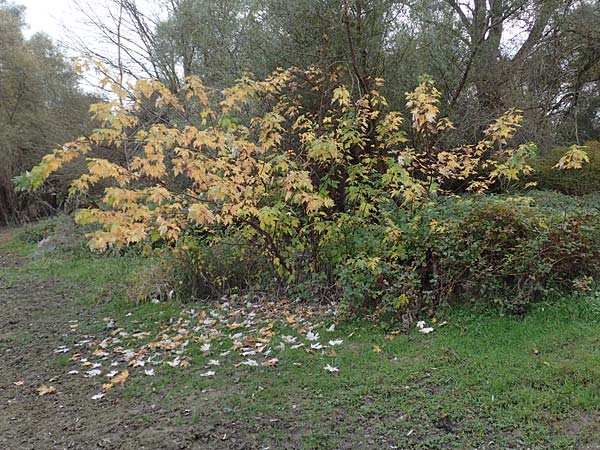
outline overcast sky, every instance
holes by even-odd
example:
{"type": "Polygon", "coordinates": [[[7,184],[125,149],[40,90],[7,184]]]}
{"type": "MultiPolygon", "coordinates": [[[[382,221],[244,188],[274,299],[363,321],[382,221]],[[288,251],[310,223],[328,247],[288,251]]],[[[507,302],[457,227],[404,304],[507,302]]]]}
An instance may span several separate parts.
{"type": "Polygon", "coordinates": [[[25,33],[28,37],[37,32],[44,32],[56,40],[61,41],[65,40],[66,36],[63,25],[74,32],[81,30],[81,15],[75,7],[72,0],[17,0],[13,2],[19,4],[26,6],[26,18],[29,28],[25,33]]]}
{"type": "MultiPolygon", "coordinates": [[[[110,26],[111,20],[107,12],[107,0],[10,0],[8,1],[26,7],[25,18],[27,25],[24,33],[27,38],[38,32],[43,32],[50,36],[63,50],[68,56],[79,56],[80,40],[85,42],[85,46],[99,52],[104,55],[111,55],[115,47],[105,45],[100,38],[98,30],[86,23],[86,15],[79,10],[77,3],[87,5],[84,10],[88,12],[93,11],[94,16],[107,16],[106,23],[110,26]]],[[[152,14],[155,18],[160,4],[160,0],[138,0],[137,4],[145,13],[152,14]]],[[[97,77],[87,73],[86,80],[82,80],[82,86],[87,89],[97,84],[97,77]]],[[[131,37],[133,41],[137,39],[136,35],[131,37]]]]}

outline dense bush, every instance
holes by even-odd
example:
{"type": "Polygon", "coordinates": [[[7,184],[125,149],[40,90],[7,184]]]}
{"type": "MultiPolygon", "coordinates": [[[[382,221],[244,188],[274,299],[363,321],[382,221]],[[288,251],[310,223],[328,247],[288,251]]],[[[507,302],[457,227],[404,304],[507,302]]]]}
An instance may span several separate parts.
{"type": "MultiPolygon", "coordinates": [[[[336,80],[325,80],[318,68],[279,70],[263,82],[247,77],[220,93],[206,89],[198,79],[190,78],[177,95],[156,81],[139,81],[130,103],[120,85],[113,88],[122,100],[94,106],[95,118],[103,124],[91,134],[45,156],[40,164],[18,180],[24,189],[39,187],[52,174],[100,146],[115,149],[113,158],[88,158],[88,171],[72,182],[71,192],[89,194],[102,185],[103,195],[93,207],[78,211],[77,222],[91,227],[89,247],[97,251],[120,251],[131,246],[172,251],[172,274],[180,291],[194,297],[214,296],[258,285],[271,287],[275,275],[281,288],[291,286],[310,296],[320,282],[330,292],[340,292],[350,310],[368,309],[381,314],[401,315],[408,320],[421,309],[435,310],[440,304],[474,297],[518,311],[552,286],[565,287],[570,276],[595,276],[597,230],[588,214],[556,215],[517,200],[472,198],[456,201],[456,193],[474,192],[480,194],[512,185],[533,172],[527,162],[537,150],[533,144],[510,146],[523,116],[511,109],[490,124],[477,143],[451,147],[445,137],[454,124],[439,115],[440,93],[428,78],[406,96],[412,124],[404,128],[402,114],[388,109],[386,100],[376,89],[353,98],[347,86],[332,87],[336,80]],[[139,115],[149,104],[160,105],[163,114],[195,121],[142,124],[139,115]],[[303,106],[310,92],[323,92],[319,115],[303,106]],[[589,269],[570,267],[581,257],[590,258],[589,269]],[[241,118],[247,110],[251,118],[241,118]]],[[[588,156],[575,145],[559,161],[561,168],[580,167],[588,156]]]]}
{"type": "Polygon", "coordinates": [[[172,285],[176,287],[177,297],[185,299],[192,298],[196,299],[219,298],[225,294],[247,292],[253,289],[272,289],[276,273],[269,261],[241,236],[235,233],[224,233],[217,238],[213,235],[210,240],[205,236],[192,235],[183,239],[168,259],[169,266],[165,268],[166,276],[172,285]]]}
{"type": "Polygon", "coordinates": [[[589,163],[584,165],[581,169],[573,169],[557,171],[554,167],[559,161],[566,150],[566,148],[559,147],[544,151],[539,154],[537,158],[531,160],[531,164],[535,171],[532,180],[537,182],[539,188],[544,189],[555,190],[567,194],[582,195],[600,191],[600,142],[596,141],[590,141],[585,143],[586,151],[589,157],[589,163]]]}
{"type": "Polygon", "coordinates": [[[85,253],[89,253],[85,236],[86,229],[75,224],[72,217],[67,215],[59,215],[29,224],[21,228],[16,235],[17,239],[30,244],[36,244],[36,250],[33,257],[44,257],[44,256],[78,252],[85,253]]]}
{"type": "Polygon", "coordinates": [[[23,242],[31,244],[36,244],[45,239],[55,232],[57,228],[65,218],[61,216],[57,216],[29,224],[25,226],[17,233],[16,237],[23,242]]]}
{"type": "Polygon", "coordinates": [[[393,236],[381,236],[374,232],[373,239],[383,242],[379,247],[367,250],[349,259],[346,264],[338,267],[340,282],[344,290],[344,298],[353,308],[371,306],[381,314],[403,314],[409,317],[420,311],[433,313],[443,304],[467,302],[496,306],[519,313],[551,289],[567,291],[586,286],[600,277],[600,216],[594,213],[578,212],[568,214],[534,206],[531,199],[490,196],[452,200],[428,205],[416,215],[396,228],[393,236]]]}
{"type": "Polygon", "coordinates": [[[550,210],[550,212],[568,214],[579,212],[596,213],[600,213],[600,191],[578,196],[569,195],[554,191],[531,190],[527,192],[527,196],[533,200],[533,204],[541,208],[545,208],[550,210]]]}

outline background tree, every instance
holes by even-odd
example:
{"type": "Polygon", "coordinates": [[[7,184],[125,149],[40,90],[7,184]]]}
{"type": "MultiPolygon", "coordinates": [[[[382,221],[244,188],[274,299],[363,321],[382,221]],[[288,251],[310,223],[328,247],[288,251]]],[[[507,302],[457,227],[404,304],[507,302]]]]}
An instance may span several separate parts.
{"type": "Polygon", "coordinates": [[[36,197],[15,194],[11,179],[28,168],[43,155],[53,148],[89,130],[87,111],[94,98],[81,92],[78,86],[78,76],[66,59],[48,37],[42,34],[37,34],[26,40],[21,32],[24,26],[23,9],[0,0],[0,153],[2,160],[0,171],[0,222],[17,221],[47,213],[55,203],[52,190],[36,197]]]}

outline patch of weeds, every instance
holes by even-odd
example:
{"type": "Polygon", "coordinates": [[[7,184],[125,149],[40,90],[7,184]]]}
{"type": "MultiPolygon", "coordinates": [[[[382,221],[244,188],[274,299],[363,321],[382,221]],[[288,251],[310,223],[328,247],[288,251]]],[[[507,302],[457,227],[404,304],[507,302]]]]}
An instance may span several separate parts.
{"type": "Polygon", "coordinates": [[[35,244],[30,243],[14,238],[14,232],[8,231],[10,232],[5,232],[3,236],[0,236],[0,252],[5,255],[10,256],[24,257],[30,255],[35,249],[35,244]]]}
{"type": "Polygon", "coordinates": [[[56,369],[62,369],[71,365],[70,357],[66,355],[60,355],[54,359],[49,363],[49,367],[56,369]]]}
{"type": "Polygon", "coordinates": [[[53,233],[55,232],[62,222],[69,219],[63,216],[57,216],[49,218],[43,219],[33,223],[28,224],[18,229],[15,234],[16,239],[24,243],[31,244],[36,244],[45,239],[53,233]]]}

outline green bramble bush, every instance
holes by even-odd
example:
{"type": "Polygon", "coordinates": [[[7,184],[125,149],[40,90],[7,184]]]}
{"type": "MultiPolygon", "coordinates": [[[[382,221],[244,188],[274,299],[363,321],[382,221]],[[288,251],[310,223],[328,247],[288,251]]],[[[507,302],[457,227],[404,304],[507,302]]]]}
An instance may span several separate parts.
{"type": "MultiPolygon", "coordinates": [[[[344,299],[354,310],[370,309],[380,316],[399,315],[410,321],[415,315],[423,312],[433,314],[443,305],[466,303],[496,307],[520,314],[552,289],[568,292],[578,289],[575,280],[597,281],[600,275],[600,217],[597,213],[575,212],[568,214],[539,207],[528,197],[482,196],[443,201],[426,206],[419,213],[397,226],[393,234],[383,239],[381,247],[362,252],[348,259],[347,263],[337,268],[344,299]]],[[[374,239],[381,237],[375,233],[374,239]]]]}

